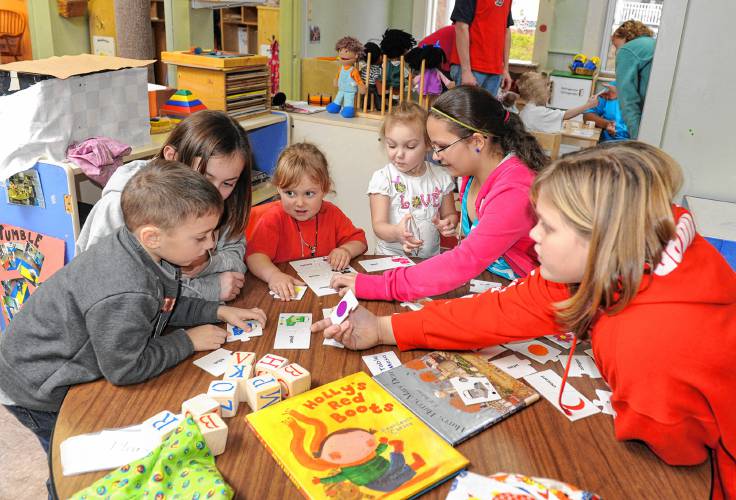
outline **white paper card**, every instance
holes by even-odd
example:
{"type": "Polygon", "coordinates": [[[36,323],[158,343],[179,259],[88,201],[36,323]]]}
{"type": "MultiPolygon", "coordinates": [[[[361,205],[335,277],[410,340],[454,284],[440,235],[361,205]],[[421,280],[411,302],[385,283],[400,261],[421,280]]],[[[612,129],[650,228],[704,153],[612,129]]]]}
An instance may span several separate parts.
{"type": "Polygon", "coordinates": [[[570,420],[573,421],[601,412],[596,406],[576,390],[568,381],[565,386],[562,400],[572,414],[568,415],[562,410],[558,404],[558,398],[561,385],[561,377],[552,370],[547,370],[524,377],[524,380],[528,383],[564,415],[570,420]]]}
{"type": "Polygon", "coordinates": [[[156,447],[160,445],[160,441],[153,437],[151,433],[144,431],[139,425],[132,428],[105,431],[98,433],[73,436],[63,441],[60,446],[62,470],[65,476],[94,471],[100,471],[116,468],[143,457],[156,447]]]}
{"type": "Polygon", "coordinates": [[[280,313],[274,344],[274,349],[309,349],[311,338],[311,331],[312,317],[311,313],[280,313]]]}
{"type": "Polygon", "coordinates": [[[386,352],[377,354],[362,356],[363,360],[368,367],[372,375],[377,375],[382,372],[387,371],[402,364],[395,352],[391,351],[386,352]]]}
{"type": "Polygon", "coordinates": [[[263,332],[262,326],[259,321],[250,320],[246,323],[251,327],[250,331],[246,331],[234,325],[227,324],[227,330],[229,334],[227,338],[228,342],[239,340],[242,342],[248,341],[251,337],[262,336],[263,332]]]}
{"type": "MultiPolygon", "coordinates": [[[[602,378],[593,358],[586,355],[573,355],[572,358],[568,375],[570,377],[582,377],[583,375],[587,375],[592,378],[602,378]]],[[[566,365],[568,356],[560,356],[559,362],[563,365],[563,370],[566,365]]]]}
{"type": "Polygon", "coordinates": [[[531,366],[531,360],[520,358],[513,354],[502,358],[491,360],[492,364],[509,375],[517,379],[521,378],[536,372],[535,368],[531,366]]]}
{"type": "Polygon", "coordinates": [[[216,377],[223,375],[225,372],[232,352],[224,348],[220,348],[194,361],[193,364],[199,367],[216,377]]]}
{"type": "Polygon", "coordinates": [[[545,336],[545,338],[558,345],[566,349],[571,349],[574,336],[572,333],[561,333],[563,334],[549,335],[545,336]]]}
{"type": "Polygon", "coordinates": [[[358,306],[358,301],[352,291],[353,290],[348,290],[338,304],[334,308],[330,316],[333,325],[338,325],[346,319],[351,311],[355,310],[358,306]]]}
{"type": "Polygon", "coordinates": [[[476,354],[482,355],[487,361],[494,357],[498,355],[507,351],[507,349],[501,345],[496,345],[492,346],[489,346],[476,351],[476,354]]]}
{"type": "Polygon", "coordinates": [[[423,302],[427,302],[433,300],[430,298],[423,298],[413,302],[402,302],[401,301],[400,306],[409,308],[409,309],[413,311],[417,311],[421,310],[424,306],[423,302]]]}
{"type": "Polygon", "coordinates": [[[320,257],[316,258],[308,259],[289,262],[296,271],[299,276],[313,291],[318,296],[324,296],[337,293],[337,290],[330,287],[330,282],[333,275],[337,273],[341,274],[354,273],[358,273],[355,269],[351,267],[338,271],[333,271],[326,257],[320,257]]]}
{"type": "Polygon", "coordinates": [[[591,348],[589,349],[585,349],[584,352],[588,355],[593,359],[594,359],[593,349],[591,348]]]}
{"type": "MultiPolygon", "coordinates": [[[[339,348],[344,348],[344,345],[337,341],[338,340],[325,338],[323,340],[323,345],[326,345],[339,348]]],[[[330,316],[334,308],[322,308],[323,318],[328,319],[330,316]]]]}
{"type": "MultiPolygon", "coordinates": [[[[296,296],[289,300],[301,300],[306,292],[308,286],[298,285],[294,285],[296,296]]],[[[277,293],[273,291],[269,291],[269,294],[273,296],[275,300],[276,299],[282,299],[277,293]]]]}
{"type": "Polygon", "coordinates": [[[612,393],[611,391],[597,389],[595,390],[597,399],[593,401],[593,404],[597,406],[602,412],[602,413],[611,415],[615,417],[617,415],[615,411],[612,407],[611,399],[612,393]]]}
{"type": "Polygon", "coordinates": [[[469,405],[498,400],[502,398],[501,397],[486,377],[452,377],[450,382],[465,405],[469,405]]]}
{"type": "Polygon", "coordinates": [[[524,355],[540,363],[544,363],[555,360],[561,352],[560,350],[549,346],[539,341],[528,341],[522,342],[504,344],[507,348],[524,355]]]}
{"type": "Polygon", "coordinates": [[[377,272],[397,268],[414,266],[415,264],[412,260],[404,256],[390,256],[381,258],[362,261],[358,263],[364,268],[366,272],[377,272]]]}
{"type": "Polygon", "coordinates": [[[470,287],[469,291],[472,293],[482,293],[490,289],[499,288],[503,287],[503,284],[496,282],[479,280],[475,279],[470,279],[470,287]]]}

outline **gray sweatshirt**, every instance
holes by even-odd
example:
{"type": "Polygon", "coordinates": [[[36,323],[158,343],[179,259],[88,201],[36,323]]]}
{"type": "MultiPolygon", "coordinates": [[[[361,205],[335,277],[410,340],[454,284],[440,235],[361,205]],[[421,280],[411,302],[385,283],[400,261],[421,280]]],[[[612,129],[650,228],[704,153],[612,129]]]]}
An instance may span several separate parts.
{"type": "Polygon", "coordinates": [[[58,411],[69,387],[104,377],[114,385],[124,385],[138,383],[152,378],[193,354],[193,344],[182,328],[161,336],[165,326],[186,326],[217,322],[217,302],[178,296],[179,283],[170,277],[177,270],[165,262],[167,272],[155,263],[130,232],[124,227],[102,240],[56,273],[39,287],[10,323],[0,343],[0,388],[15,405],[42,411],[58,411]]]}
{"type": "MultiPolygon", "coordinates": [[[[86,221],[75,244],[77,256],[87,250],[98,241],[124,225],[123,215],[120,204],[121,193],[130,178],[149,162],[146,160],[135,160],[124,165],[117,169],[111,177],[103,190],[101,199],[95,204],[86,221]]],[[[231,241],[228,234],[221,234],[207,267],[194,278],[182,278],[182,295],[200,298],[207,300],[219,300],[220,292],[220,273],[230,271],[245,273],[246,267],[244,262],[245,248],[245,240],[243,235],[231,241]]]]}

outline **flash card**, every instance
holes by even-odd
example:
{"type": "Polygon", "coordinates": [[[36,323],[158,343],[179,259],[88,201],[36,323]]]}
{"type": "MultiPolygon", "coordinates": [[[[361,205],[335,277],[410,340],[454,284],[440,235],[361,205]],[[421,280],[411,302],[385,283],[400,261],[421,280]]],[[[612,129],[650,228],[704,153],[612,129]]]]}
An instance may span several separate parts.
{"type": "Polygon", "coordinates": [[[227,368],[230,357],[232,352],[226,349],[220,348],[194,361],[193,364],[199,367],[216,377],[224,374],[227,368]]]}
{"type": "Polygon", "coordinates": [[[502,284],[497,282],[487,281],[472,279],[470,282],[470,287],[469,291],[472,293],[482,293],[490,289],[499,288],[503,286],[502,284]]]}
{"type": "MultiPolygon", "coordinates": [[[[299,285],[295,285],[294,288],[296,296],[289,300],[301,300],[303,297],[307,289],[307,286],[299,285]]],[[[277,293],[273,291],[269,291],[269,294],[273,296],[274,299],[280,300],[281,298],[277,293]]]]}
{"type": "Polygon", "coordinates": [[[597,406],[604,414],[608,414],[616,417],[616,411],[612,407],[611,399],[612,393],[611,391],[596,389],[595,391],[598,399],[594,400],[593,404],[597,406]]]}
{"type": "MultiPolygon", "coordinates": [[[[337,341],[338,340],[325,338],[323,340],[323,345],[326,345],[339,348],[344,348],[344,345],[337,341]]],[[[329,318],[335,308],[325,308],[321,310],[325,319],[329,318]]]]}
{"type": "Polygon", "coordinates": [[[362,356],[364,362],[368,367],[372,375],[377,375],[382,372],[387,371],[402,364],[394,351],[388,351],[383,353],[362,356]]]}
{"type": "Polygon", "coordinates": [[[358,307],[358,301],[351,290],[349,289],[334,309],[330,317],[332,324],[339,325],[347,317],[350,312],[358,307]]]}
{"type": "Polygon", "coordinates": [[[501,397],[486,377],[452,377],[450,382],[457,392],[458,395],[466,405],[469,405],[498,400],[502,398],[501,397]]]}
{"type": "Polygon", "coordinates": [[[527,341],[523,342],[504,344],[507,348],[520,353],[540,363],[547,363],[548,361],[555,360],[561,351],[555,348],[549,346],[544,343],[537,341],[527,341]]]}
{"type": "MultiPolygon", "coordinates": [[[[568,376],[571,377],[582,377],[583,375],[587,375],[592,378],[602,378],[593,358],[586,355],[573,355],[568,376]]],[[[568,356],[560,356],[559,360],[563,367],[563,370],[566,365],[568,356]]]]}
{"type": "Polygon", "coordinates": [[[309,349],[310,345],[312,317],[311,313],[304,314],[296,313],[280,313],[278,323],[274,344],[274,349],[309,349]]]}
{"type": "Polygon", "coordinates": [[[552,404],[557,409],[565,415],[569,420],[574,421],[600,412],[600,410],[574,388],[568,381],[565,386],[562,400],[572,414],[568,415],[562,410],[558,404],[558,395],[561,384],[561,379],[559,375],[552,370],[546,370],[524,377],[524,380],[528,383],[552,404]]]}
{"type": "Polygon", "coordinates": [[[402,267],[407,267],[415,265],[413,261],[407,257],[403,256],[390,256],[381,258],[361,261],[359,264],[364,268],[366,272],[373,272],[384,271],[390,269],[402,267]]]}
{"type": "Polygon", "coordinates": [[[518,356],[512,354],[499,359],[490,360],[492,364],[509,375],[517,379],[521,378],[536,372],[536,370],[531,365],[531,361],[517,357],[518,356]]]}
{"type": "Polygon", "coordinates": [[[226,341],[229,342],[240,340],[241,342],[245,342],[249,340],[248,332],[237,326],[229,324],[227,324],[227,328],[228,336],[226,341]]]}

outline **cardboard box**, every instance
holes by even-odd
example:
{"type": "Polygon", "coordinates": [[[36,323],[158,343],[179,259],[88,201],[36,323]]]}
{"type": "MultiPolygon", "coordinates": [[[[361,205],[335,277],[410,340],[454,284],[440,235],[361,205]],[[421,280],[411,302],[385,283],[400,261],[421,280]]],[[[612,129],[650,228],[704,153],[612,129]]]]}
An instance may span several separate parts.
{"type": "Polygon", "coordinates": [[[559,109],[570,109],[585,104],[592,94],[593,81],[592,77],[577,75],[568,72],[554,71],[550,76],[550,80],[552,84],[552,90],[550,102],[551,107],[559,109]]]}

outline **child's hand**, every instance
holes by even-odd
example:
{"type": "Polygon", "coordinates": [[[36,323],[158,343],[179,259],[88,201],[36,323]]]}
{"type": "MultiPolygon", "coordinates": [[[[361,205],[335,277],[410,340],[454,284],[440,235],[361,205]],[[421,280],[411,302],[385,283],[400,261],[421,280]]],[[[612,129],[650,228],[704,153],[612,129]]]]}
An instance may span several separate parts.
{"type": "Polygon", "coordinates": [[[606,126],[606,130],[611,136],[615,136],[616,134],[616,127],[615,122],[611,121],[610,120],[606,126]]]}
{"type": "Polygon", "coordinates": [[[449,237],[455,236],[457,231],[456,227],[456,223],[454,222],[454,218],[441,219],[437,214],[432,220],[432,222],[442,236],[449,237]]]}
{"type": "Polygon", "coordinates": [[[598,103],[598,94],[594,95],[587,101],[586,106],[585,104],[586,109],[597,107],[598,103]]]}
{"type": "Polygon", "coordinates": [[[227,306],[220,306],[217,311],[217,315],[219,320],[241,328],[246,331],[250,331],[247,321],[250,320],[255,320],[261,323],[261,325],[265,327],[267,317],[264,311],[258,308],[247,309],[227,306]]]}
{"type": "Polygon", "coordinates": [[[328,256],[328,260],[333,270],[341,270],[346,268],[350,264],[351,257],[350,253],[346,249],[339,247],[337,247],[330,252],[328,256]]]}
{"type": "Polygon", "coordinates": [[[187,329],[186,332],[192,343],[195,351],[213,350],[219,348],[225,341],[227,337],[227,331],[214,325],[203,325],[187,329]]]}
{"type": "Polygon", "coordinates": [[[347,274],[334,274],[331,279],[330,283],[330,287],[336,289],[342,297],[349,289],[355,293],[355,284],[357,275],[353,273],[347,274]]]}
{"type": "Polygon", "coordinates": [[[285,273],[279,271],[279,272],[274,273],[268,283],[269,289],[277,294],[282,301],[288,301],[297,296],[296,295],[294,285],[305,285],[303,282],[285,273]]]}
{"type": "Polygon", "coordinates": [[[325,338],[334,339],[341,343],[347,348],[355,350],[361,350],[373,347],[380,343],[379,326],[378,318],[372,313],[360,305],[357,309],[351,312],[346,320],[339,325],[333,325],[329,318],[320,321],[312,325],[311,330],[314,333],[322,331],[325,338]]]}
{"type": "Polygon", "coordinates": [[[396,226],[398,234],[398,240],[402,245],[402,247],[407,254],[411,253],[422,246],[423,241],[416,238],[414,234],[409,227],[411,219],[411,214],[406,214],[396,226]]]}
{"type": "Polygon", "coordinates": [[[235,299],[239,294],[244,284],[245,276],[243,273],[231,271],[220,273],[219,277],[220,287],[220,301],[229,301],[235,299]]]}

